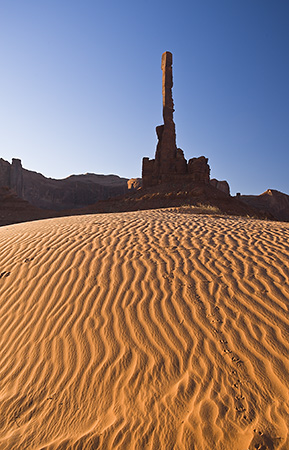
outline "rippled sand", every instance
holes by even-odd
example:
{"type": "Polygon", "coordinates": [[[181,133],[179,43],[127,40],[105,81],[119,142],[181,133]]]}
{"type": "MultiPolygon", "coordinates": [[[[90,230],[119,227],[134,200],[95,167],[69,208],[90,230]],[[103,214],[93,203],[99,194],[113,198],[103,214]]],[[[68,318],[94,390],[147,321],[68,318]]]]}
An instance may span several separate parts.
{"type": "Polygon", "coordinates": [[[289,419],[289,224],[238,218],[182,214],[166,210],[58,218],[0,228],[0,449],[185,449],[206,450],[289,449],[288,425],[289,419]]]}

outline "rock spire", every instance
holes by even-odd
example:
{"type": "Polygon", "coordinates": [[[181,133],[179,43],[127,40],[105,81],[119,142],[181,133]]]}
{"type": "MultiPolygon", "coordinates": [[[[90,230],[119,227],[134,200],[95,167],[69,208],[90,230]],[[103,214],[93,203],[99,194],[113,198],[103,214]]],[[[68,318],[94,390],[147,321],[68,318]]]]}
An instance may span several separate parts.
{"type": "Polygon", "coordinates": [[[162,85],[163,107],[163,115],[164,125],[158,126],[156,130],[159,142],[155,156],[159,170],[164,173],[168,173],[174,169],[172,165],[176,157],[177,152],[175,126],[173,119],[174,105],[172,95],[173,80],[172,71],[172,54],[169,52],[165,52],[162,56],[162,62],[161,66],[162,70],[162,85]]]}
{"type": "Polygon", "coordinates": [[[176,147],[176,141],[175,124],[173,119],[174,105],[172,94],[173,81],[172,66],[173,60],[172,53],[166,51],[162,56],[161,68],[162,70],[162,85],[163,107],[163,116],[164,124],[156,127],[158,142],[155,155],[155,159],[143,158],[142,177],[143,187],[147,187],[171,181],[197,181],[209,183],[209,167],[207,163],[207,158],[202,157],[198,158],[194,158],[187,163],[182,150],[176,147]]]}

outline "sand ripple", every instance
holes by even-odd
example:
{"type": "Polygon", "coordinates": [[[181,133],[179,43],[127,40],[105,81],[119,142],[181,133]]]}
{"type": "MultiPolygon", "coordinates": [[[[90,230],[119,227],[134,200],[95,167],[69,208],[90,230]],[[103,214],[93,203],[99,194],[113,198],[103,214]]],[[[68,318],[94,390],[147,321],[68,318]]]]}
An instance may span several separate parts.
{"type": "Polygon", "coordinates": [[[205,450],[288,449],[289,404],[288,400],[289,360],[289,225],[238,218],[191,215],[165,210],[69,217],[8,226],[0,229],[0,449],[186,449],[205,450]]]}

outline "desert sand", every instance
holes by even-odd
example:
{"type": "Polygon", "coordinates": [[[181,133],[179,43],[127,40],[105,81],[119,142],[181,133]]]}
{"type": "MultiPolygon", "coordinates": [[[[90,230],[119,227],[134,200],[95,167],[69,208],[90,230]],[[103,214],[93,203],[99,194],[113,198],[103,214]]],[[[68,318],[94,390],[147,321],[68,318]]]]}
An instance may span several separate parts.
{"type": "Polygon", "coordinates": [[[66,217],[0,227],[0,449],[64,449],[182,449],[205,450],[289,449],[288,427],[289,423],[289,224],[242,218],[189,214],[167,209],[162,210],[66,217]]]}

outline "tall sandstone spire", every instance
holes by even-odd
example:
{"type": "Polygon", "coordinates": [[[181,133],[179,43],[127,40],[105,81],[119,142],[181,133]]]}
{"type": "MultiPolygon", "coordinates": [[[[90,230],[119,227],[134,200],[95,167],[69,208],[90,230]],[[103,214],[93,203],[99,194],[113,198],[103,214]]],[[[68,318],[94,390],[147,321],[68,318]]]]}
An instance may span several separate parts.
{"type": "Polygon", "coordinates": [[[173,119],[174,105],[172,95],[173,80],[172,71],[172,54],[169,52],[165,52],[162,56],[162,62],[161,66],[162,70],[162,85],[163,107],[163,115],[164,125],[157,127],[157,132],[159,143],[156,153],[156,159],[162,172],[166,173],[171,171],[175,168],[172,165],[176,157],[177,152],[175,126],[173,119]]]}
{"type": "Polygon", "coordinates": [[[161,65],[162,73],[163,118],[164,124],[156,127],[158,142],[156,150],[155,159],[143,158],[142,177],[143,187],[147,187],[172,181],[196,181],[209,182],[209,167],[207,163],[207,159],[203,157],[198,158],[194,158],[187,163],[182,150],[177,148],[176,143],[175,123],[173,119],[174,107],[172,92],[173,83],[172,64],[173,60],[172,53],[168,52],[163,53],[161,65]]]}

